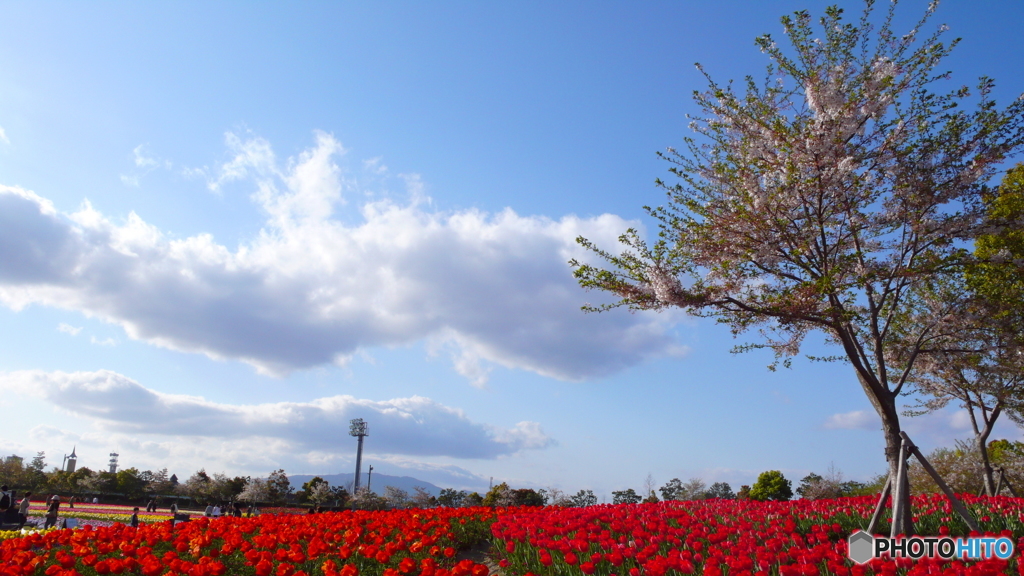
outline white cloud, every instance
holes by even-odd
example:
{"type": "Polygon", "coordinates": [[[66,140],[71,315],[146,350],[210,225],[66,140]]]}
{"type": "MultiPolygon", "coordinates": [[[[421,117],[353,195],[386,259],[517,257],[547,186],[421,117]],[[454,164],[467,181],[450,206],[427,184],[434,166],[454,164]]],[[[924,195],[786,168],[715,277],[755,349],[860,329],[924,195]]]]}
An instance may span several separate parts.
{"type": "Polygon", "coordinates": [[[33,427],[29,431],[29,437],[35,442],[45,444],[73,444],[79,440],[79,436],[52,425],[45,424],[41,424],[33,427]]]}
{"type": "Polygon", "coordinates": [[[208,180],[208,176],[209,168],[205,166],[196,168],[188,167],[182,167],[179,172],[181,176],[187,179],[200,178],[208,180]]]}
{"type": "Polygon", "coordinates": [[[374,174],[381,175],[388,173],[388,167],[383,162],[383,158],[378,156],[374,158],[363,161],[364,170],[374,174]]]}
{"type": "Polygon", "coordinates": [[[123,184],[130,187],[139,187],[141,182],[142,177],[156,169],[162,167],[169,170],[173,167],[173,163],[168,160],[162,160],[156,157],[148,155],[145,151],[146,145],[142,144],[134,148],[132,152],[134,165],[139,172],[131,174],[121,174],[120,178],[123,184]]]}
{"type": "Polygon", "coordinates": [[[845,413],[832,414],[824,424],[825,429],[848,429],[877,430],[881,428],[881,423],[877,415],[873,412],[865,410],[858,410],[845,413]]]}
{"type": "Polygon", "coordinates": [[[967,431],[972,429],[972,425],[969,413],[965,410],[958,410],[952,414],[949,419],[949,424],[952,429],[960,431],[967,431]]]}
{"type": "Polygon", "coordinates": [[[144,145],[140,145],[133,149],[134,162],[137,167],[142,168],[154,168],[160,165],[160,162],[155,158],[146,156],[143,152],[144,145]]]}
{"type": "Polygon", "coordinates": [[[72,336],[76,336],[82,329],[82,327],[75,327],[70,325],[66,323],[59,323],[57,330],[60,332],[68,334],[72,336]]]}
{"type": "Polygon", "coordinates": [[[490,368],[483,366],[480,357],[467,348],[463,348],[458,354],[453,354],[453,364],[456,372],[468,379],[473,386],[480,388],[485,388],[489,378],[490,368]]]}
{"type": "Polygon", "coordinates": [[[539,423],[528,421],[522,421],[517,424],[511,429],[499,431],[496,435],[498,441],[506,444],[518,446],[522,449],[542,449],[552,445],[555,442],[543,432],[539,423]]]}
{"type": "MultiPolygon", "coordinates": [[[[255,182],[254,198],[268,214],[259,236],[233,250],[204,234],[174,240],[133,213],[121,225],[112,222],[85,202],[76,214],[58,215],[49,201],[18,188],[0,186],[0,302],[16,309],[32,302],[77,311],[123,326],[129,337],[165,347],[250,363],[264,373],[280,374],[346,359],[368,347],[408,345],[426,339],[453,345],[456,369],[481,387],[494,364],[569,380],[602,377],[650,358],[684,353],[667,331],[678,315],[619,311],[585,315],[579,308],[587,298],[573,279],[566,261],[590,256],[574,242],[580,234],[612,248],[619,233],[636,224],[608,214],[589,218],[520,216],[509,208],[495,215],[473,210],[449,213],[427,212],[418,199],[404,206],[385,200],[362,205],[362,221],[351,226],[332,217],[350,183],[333,160],[345,150],[329,135],[318,132],[316,146],[279,166],[269,142],[227,135],[232,154],[211,183],[212,190],[236,179],[255,182]]],[[[414,197],[423,192],[418,179],[405,176],[414,197]]]]}
{"type": "Polygon", "coordinates": [[[207,184],[211,191],[218,192],[224,183],[243,179],[253,176],[264,178],[281,175],[276,165],[276,157],[268,141],[261,138],[251,138],[244,141],[233,133],[227,132],[225,136],[225,142],[233,156],[231,160],[221,164],[217,178],[209,180],[207,184]]]}
{"type": "Polygon", "coordinates": [[[351,452],[348,442],[339,446],[339,439],[347,438],[349,419],[364,418],[370,425],[369,450],[375,453],[411,456],[442,456],[466,459],[491,459],[525,450],[546,448],[554,443],[535,422],[520,422],[509,430],[471,421],[461,410],[442,405],[428,398],[417,396],[380,401],[365,400],[343,395],[321,398],[308,402],[284,402],[260,404],[226,404],[211,402],[200,397],[166,394],[149,389],[118,373],[107,371],[66,373],[62,372],[20,371],[0,374],[0,390],[39,397],[66,412],[93,420],[102,430],[136,436],[141,434],[226,440],[259,438],[279,443],[284,449],[297,453],[322,452],[326,453],[351,452]]]}
{"type": "Polygon", "coordinates": [[[113,338],[109,337],[105,339],[101,340],[94,336],[90,336],[90,343],[95,345],[106,346],[116,346],[119,342],[113,338]]]}
{"type": "Polygon", "coordinates": [[[3,127],[0,127],[0,141],[2,141],[7,144],[10,144],[10,141],[3,127]]]}
{"type": "Polygon", "coordinates": [[[453,367],[457,373],[465,377],[473,386],[484,389],[488,381],[492,368],[486,365],[485,361],[480,353],[473,349],[473,343],[462,338],[455,332],[448,330],[435,335],[428,340],[427,347],[429,355],[434,356],[438,355],[442,350],[447,351],[452,361],[453,367]]]}

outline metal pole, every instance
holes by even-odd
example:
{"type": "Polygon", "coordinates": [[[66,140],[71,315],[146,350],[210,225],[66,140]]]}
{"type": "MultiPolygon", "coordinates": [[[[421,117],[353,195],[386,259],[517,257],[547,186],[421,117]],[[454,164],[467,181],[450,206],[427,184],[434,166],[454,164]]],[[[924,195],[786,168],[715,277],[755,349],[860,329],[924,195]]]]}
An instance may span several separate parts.
{"type": "Polygon", "coordinates": [[[368,474],[367,491],[369,492],[371,491],[371,487],[372,473],[373,467],[374,466],[370,465],[368,470],[368,474]]]}
{"type": "Polygon", "coordinates": [[[358,435],[358,441],[357,456],[355,477],[354,486],[354,493],[358,493],[359,485],[360,487],[361,464],[361,460],[364,436],[358,435]]]}
{"type": "Polygon", "coordinates": [[[358,437],[356,468],[353,486],[353,493],[352,510],[356,510],[356,504],[359,494],[361,471],[361,462],[364,437],[368,435],[368,429],[365,421],[360,418],[350,420],[350,435],[358,437]]]}

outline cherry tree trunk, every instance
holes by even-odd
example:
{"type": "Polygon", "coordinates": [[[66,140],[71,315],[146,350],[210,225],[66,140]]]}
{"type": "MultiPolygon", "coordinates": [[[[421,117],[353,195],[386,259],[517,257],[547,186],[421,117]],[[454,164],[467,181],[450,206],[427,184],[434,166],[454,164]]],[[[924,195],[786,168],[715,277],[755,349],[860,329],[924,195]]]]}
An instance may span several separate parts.
{"type": "Polygon", "coordinates": [[[984,491],[987,496],[997,496],[996,492],[997,488],[994,479],[994,472],[990,461],[986,444],[987,436],[979,434],[975,439],[976,448],[981,458],[983,469],[983,473],[984,491]]]}
{"type": "Polygon", "coordinates": [[[887,393],[879,395],[875,393],[876,388],[867,384],[863,375],[857,373],[862,385],[881,420],[883,433],[886,441],[885,454],[889,475],[892,480],[893,523],[892,534],[914,535],[910,497],[911,493],[908,473],[903,474],[902,481],[898,481],[898,475],[902,443],[899,413],[896,404],[897,396],[887,393]]]}

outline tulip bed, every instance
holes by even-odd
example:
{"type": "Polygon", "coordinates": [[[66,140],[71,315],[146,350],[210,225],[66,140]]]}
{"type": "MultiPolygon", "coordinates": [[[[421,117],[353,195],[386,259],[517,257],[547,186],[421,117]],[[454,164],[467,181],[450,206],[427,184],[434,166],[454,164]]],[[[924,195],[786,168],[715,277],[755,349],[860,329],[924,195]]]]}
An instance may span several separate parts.
{"type": "Polygon", "coordinates": [[[171,527],[170,521],[134,528],[119,523],[109,527],[55,530],[0,541],[0,576],[44,575],[65,576],[117,574],[216,576],[240,574],[262,576],[304,576],[314,574],[328,576],[486,576],[488,567],[465,560],[455,563],[456,550],[486,538],[487,528],[494,518],[494,509],[479,509],[338,513],[310,515],[267,515],[251,518],[201,518],[171,527]]]}
{"type": "MultiPolygon", "coordinates": [[[[128,523],[133,512],[132,507],[124,505],[79,503],[73,508],[68,507],[66,503],[60,507],[59,514],[60,518],[74,518],[82,520],[86,520],[128,523]]],[[[140,509],[139,516],[140,522],[148,523],[166,521],[171,517],[170,512],[166,510],[154,513],[148,513],[140,509]]],[[[29,511],[29,517],[45,517],[46,509],[45,503],[41,502],[37,505],[34,501],[29,511]]]]}
{"type": "MultiPolygon", "coordinates": [[[[812,575],[929,574],[957,575],[1020,574],[1017,559],[976,561],[876,560],[861,566],[848,560],[846,537],[867,525],[878,496],[815,501],[769,502],[718,500],[648,504],[509,510],[492,525],[495,549],[501,557],[499,565],[510,574],[596,576],[659,576],[685,574],[712,576],[808,576],[812,575]]],[[[978,518],[985,535],[1011,535],[1018,549],[1024,544],[1024,499],[962,497],[978,518]]],[[[967,528],[942,496],[919,496],[914,498],[915,522],[922,534],[968,536],[967,528]]]]}
{"type": "MultiPolygon", "coordinates": [[[[956,575],[1020,574],[1017,555],[1009,560],[961,561],[875,561],[859,567],[846,559],[846,536],[866,524],[876,500],[870,497],[822,501],[762,502],[717,500],[629,505],[604,505],[585,508],[476,508],[327,513],[314,515],[268,514],[252,518],[201,518],[172,527],[168,521],[131,528],[118,523],[111,526],[29,533],[0,541],[0,576],[91,576],[97,574],[140,574],[146,576],[487,576],[488,567],[468,559],[460,560],[457,551],[490,540],[493,557],[507,576],[675,576],[685,574],[712,576],[767,576],[931,574],[956,575]]],[[[1024,542],[1024,499],[963,497],[978,518],[986,535],[1011,535],[1019,548],[1024,542]]],[[[915,519],[921,533],[967,535],[966,528],[942,498],[921,495],[914,500],[915,519]]]]}
{"type": "MultiPolygon", "coordinates": [[[[28,534],[44,532],[42,531],[44,530],[31,527],[27,527],[21,530],[0,530],[0,542],[9,539],[20,538],[28,534]]],[[[47,530],[54,530],[52,528],[47,530]]]]}

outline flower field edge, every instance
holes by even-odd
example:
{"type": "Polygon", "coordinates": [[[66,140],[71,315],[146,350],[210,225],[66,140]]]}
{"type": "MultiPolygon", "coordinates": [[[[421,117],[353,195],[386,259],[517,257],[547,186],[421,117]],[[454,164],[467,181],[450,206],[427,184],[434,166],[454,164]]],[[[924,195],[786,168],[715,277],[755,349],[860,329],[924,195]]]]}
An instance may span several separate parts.
{"type": "MultiPolygon", "coordinates": [[[[564,508],[550,507],[430,509],[288,515],[268,514],[252,518],[201,518],[172,527],[168,520],[132,528],[119,523],[111,526],[29,532],[0,537],[0,576],[92,576],[96,574],[140,574],[146,576],[320,576],[487,576],[488,566],[459,557],[459,550],[490,541],[491,556],[506,576],[673,576],[687,574],[747,576],[918,574],[1020,574],[1017,558],[966,562],[875,560],[861,566],[846,558],[846,537],[866,524],[876,501],[872,497],[813,501],[763,502],[715,500],[564,508]]],[[[976,498],[965,496],[964,501],[978,518],[986,534],[1010,535],[1019,547],[1024,541],[1024,500],[1012,498],[976,498]]],[[[938,534],[966,534],[945,500],[928,495],[914,498],[915,523],[923,530],[938,534]]]]}

